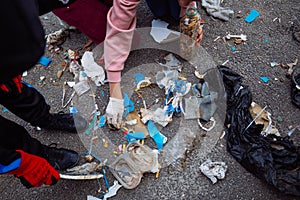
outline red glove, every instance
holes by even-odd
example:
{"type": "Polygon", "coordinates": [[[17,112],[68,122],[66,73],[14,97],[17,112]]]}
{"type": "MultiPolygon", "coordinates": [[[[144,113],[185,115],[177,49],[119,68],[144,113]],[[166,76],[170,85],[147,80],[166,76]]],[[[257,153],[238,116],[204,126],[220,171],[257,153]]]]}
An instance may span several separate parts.
{"type": "Polygon", "coordinates": [[[19,168],[10,172],[9,173],[9,174],[13,174],[20,178],[21,183],[28,188],[41,186],[43,184],[50,185],[54,185],[60,178],[59,173],[43,158],[30,154],[27,153],[21,150],[16,150],[17,152],[21,154],[21,163],[19,168]]]}
{"type": "Polygon", "coordinates": [[[17,76],[12,79],[13,80],[6,82],[8,83],[4,83],[0,84],[0,90],[4,91],[5,92],[11,92],[9,88],[11,88],[12,84],[15,88],[16,87],[17,90],[20,94],[22,90],[22,80],[21,82],[22,75],[17,75],[17,76]]]}

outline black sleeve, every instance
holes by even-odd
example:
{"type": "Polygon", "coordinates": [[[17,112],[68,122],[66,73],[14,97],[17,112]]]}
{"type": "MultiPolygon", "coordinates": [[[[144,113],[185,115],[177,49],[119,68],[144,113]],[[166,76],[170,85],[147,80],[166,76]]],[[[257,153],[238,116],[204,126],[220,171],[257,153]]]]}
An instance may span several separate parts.
{"type": "Polygon", "coordinates": [[[41,22],[40,23],[38,8],[35,0],[2,0],[0,8],[0,25],[1,29],[0,34],[1,41],[0,68],[0,82],[5,82],[35,65],[44,52],[45,45],[44,32],[41,22]]]}
{"type": "Polygon", "coordinates": [[[20,166],[21,160],[21,155],[17,152],[14,150],[5,149],[0,146],[0,174],[6,173],[13,170],[18,168],[20,166]]]}

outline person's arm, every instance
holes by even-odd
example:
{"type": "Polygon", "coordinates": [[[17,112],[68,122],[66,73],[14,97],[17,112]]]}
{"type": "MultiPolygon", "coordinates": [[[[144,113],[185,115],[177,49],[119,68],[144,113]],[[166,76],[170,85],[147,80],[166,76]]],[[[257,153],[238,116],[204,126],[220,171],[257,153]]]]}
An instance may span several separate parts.
{"type": "Polygon", "coordinates": [[[123,98],[120,85],[121,79],[121,73],[124,67],[124,64],[130,52],[131,46],[134,30],[136,26],[136,10],[140,0],[114,0],[112,8],[109,11],[107,17],[107,28],[106,37],[104,43],[104,57],[105,67],[107,74],[107,78],[109,82],[110,90],[110,101],[108,105],[106,110],[108,123],[112,124],[116,127],[120,121],[121,121],[124,109],[123,105],[123,98]]]}

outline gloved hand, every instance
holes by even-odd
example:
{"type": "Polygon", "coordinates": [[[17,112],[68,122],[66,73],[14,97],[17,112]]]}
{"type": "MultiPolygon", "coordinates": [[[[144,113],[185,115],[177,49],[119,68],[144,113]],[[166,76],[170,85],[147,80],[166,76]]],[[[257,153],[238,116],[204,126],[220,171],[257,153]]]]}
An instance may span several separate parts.
{"type": "Polygon", "coordinates": [[[111,97],[110,98],[108,105],[106,109],[106,119],[109,126],[112,125],[113,127],[111,128],[115,128],[120,129],[121,127],[122,118],[124,110],[124,100],[122,99],[118,99],[111,97]]]}
{"type": "Polygon", "coordinates": [[[23,85],[22,84],[22,80],[21,82],[22,75],[18,75],[11,80],[5,83],[1,83],[0,86],[0,90],[1,90],[8,93],[8,92],[12,92],[16,88],[19,93],[21,93],[23,85]]]}
{"type": "Polygon", "coordinates": [[[21,163],[19,168],[9,172],[9,174],[13,174],[19,178],[20,178],[21,183],[28,188],[41,186],[43,184],[50,185],[54,185],[60,178],[59,174],[44,158],[36,156],[36,155],[29,154],[21,150],[16,150],[17,152],[21,154],[21,163]]]}

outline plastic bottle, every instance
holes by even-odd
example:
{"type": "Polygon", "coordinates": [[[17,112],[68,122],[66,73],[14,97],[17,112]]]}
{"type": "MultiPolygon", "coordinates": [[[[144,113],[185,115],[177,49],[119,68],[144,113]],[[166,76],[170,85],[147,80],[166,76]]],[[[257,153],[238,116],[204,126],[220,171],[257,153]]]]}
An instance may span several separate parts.
{"type": "Polygon", "coordinates": [[[180,40],[180,50],[182,58],[189,60],[190,59],[195,55],[195,48],[199,33],[199,29],[201,25],[200,22],[201,18],[197,8],[193,7],[188,7],[186,11],[186,15],[181,19],[180,24],[180,33],[181,31],[180,40]]]}

